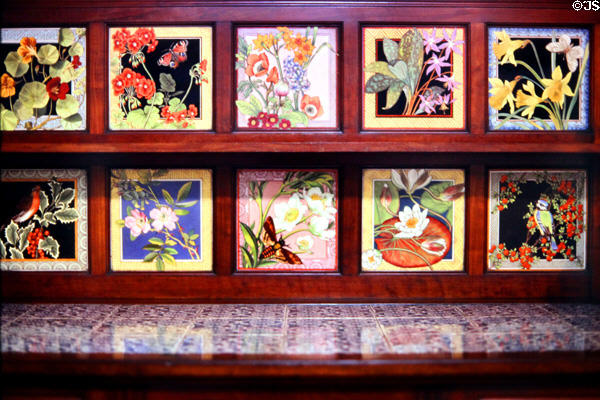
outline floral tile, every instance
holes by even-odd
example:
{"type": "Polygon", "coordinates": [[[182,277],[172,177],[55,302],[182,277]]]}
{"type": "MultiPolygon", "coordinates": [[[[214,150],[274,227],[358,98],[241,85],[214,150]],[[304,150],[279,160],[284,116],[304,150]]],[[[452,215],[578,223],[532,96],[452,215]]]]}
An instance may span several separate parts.
{"type": "Polygon", "coordinates": [[[307,304],[309,305],[288,305],[287,308],[288,313],[287,315],[288,319],[301,318],[318,318],[322,319],[329,318],[373,318],[373,314],[369,305],[341,305],[307,304]]]}
{"type": "Polygon", "coordinates": [[[508,304],[490,303],[483,303],[479,304],[456,304],[455,306],[463,316],[468,317],[495,317],[512,316],[516,317],[522,315],[543,315],[552,316],[552,313],[545,309],[542,304],[506,303],[508,304]]]}
{"type": "Polygon", "coordinates": [[[196,320],[193,324],[190,331],[209,329],[216,335],[223,336],[244,334],[259,335],[278,335],[283,334],[284,328],[284,321],[275,319],[258,319],[244,318],[240,319],[234,318],[229,319],[206,319],[196,320]]]}
{"type": "Polygon", "coordinates": [[[113,271],[212,271],[212,174],[210,170],[120,170],[111,170],[111,263],[113,271]]]}
{"type": "Polygon", "coordinates": [[[473,317],[469,318],[470,323],[478,329],[484,332],[556,332],[573,331],[573,325],[566,319],[547,316],[527,315],[503,317],[473,317]]]}
{"type": "MultiPolygon", "coordinates": [[[[387,353],[389,350],[384,337],[381,333],[377,326],[372,324],[369,326],[364,325],[350,329],[340,329],[340,324],[336,323],[324,322],[333,320],[321,320],[317,328],[312,324],[306,325],[305,323],[288,330],[286,337],[286,354],[366,354],[366,355],[387,353]]],[[[342,320],[346,322],[349,320],[342,320]]]]}
{"type": "Polygon", "coordinates": [[[77,351],[77,347],[78,337],[59,335],[54,335],[45,333],[27,332],[12,332],[12,330],[3,330],[1,344],[2,352],[37,353],[71,353],[77,351]]]}
{"type": "Polygon", "coordinates": [[[2,325],[13,320],[28,313],[32,308],[32,306],[28,304],[8,303],[0,304],[0,315],[2,319],[2,325]]]}
{"type": "Polygon", "coordinates": [[[564,318],[566,322],[573,326],[578,330],[582,330],[588,332],[600,332],[600,313],[596,313],[591,315],[579,316],[565,316],[564,318]]]}
{"type": "Polygon", "coordinates": [[[285,347],[284,336],[278,335],[258,335],[250,334],[228,335],[219,335],[209,331],[202,332],[198,331],[187,333],[175,351],[179,354],[193,354],[210,355],[208,356],[223,354],[270,354],[274,355],[281,354],[285,351],[285,347]]]}
{"type": "Polygon", "coordinates": [[[551,130],[568,131],[587,130],[589,126],[589,48],[590,32],[586,29],[549,27],[545,28],[521,27],[490,27],[488,33],[489,83],[489,128],[493,130],[551,130]]]}
{"type": "Polygon", "coordinates": [[[584,334],[580,332],[558,332],[549,331],[545,332],[504,332],[486,333],[485,336],[487,344],[487,353],[520,352],[536,352],[559,351],[585,351],[586,339],[584,334]]]}
{"type": "Polygon", "coordinates": [[[536,270],[548,271],[567,270],[584,270],[586,265],[587,176],[585,170],[513,170],[503,171],[495,170],[489,172],[489,195],[488,270],[493,271],[513,271],[536,270]]]}
{"type": "Polygon", "coordinates": [[[3,202],[6,206],[0,212],[0,220],[9,222],[0,234],[0,269],[10,271],[84,271],[88,269],[87,191],[88,191],[86,171],[77,169],[1,169],[0,190],[3,194],[3,202]]]}
{"type": "Polygon", "coordinates": [[[109,79],[110,83],[109,104],[109,126],[111,130],[210,130],[212,126],[212,27],[163,27],[109,27],[109,79]]]}
{"type": "Polygon", "coordinates": [[[113,311],[113,318],[147,319],[167,319],[172,318],[178,320],[185,319],[194,320],[200,310],[199,305],[121,305],[113,311]]]}
{"type": "Polygon", "coordinates": [[[285,316],[286,306],[282,304],[219,304],[217,305],[202,305],[199,310],[198,317],[210,319],[219,318],[227,318],[238,319],[243,318],[266,319],[278,319],[283,320],[285,316]]]}
{"type": "Polygon", "coordinates": [[[458,318],[463,317],[459,309],[453,305],[423,304],[424,305],[414,304],[377,304],[372,306],[375,316],[380,319],[393,318],[418,318],[422,317],[435,318],[458,318]]]}
{"type": "Polygon", "coordinates": [[[0,69],[2,84],[2,95],[0,101],[2,106],[1,123],[1,131],[36,131],[49,130],[82,131],[86,130],[86,69],[87,49],[85,28],[71,27],[54,28],[45,27],[41,28],[1,28],[0,52],[4,61],[0,69]]]}
{"type": "Polygon", "coordinates": [[[328,27],[284,26],[280,27],[238,27],[237,32],[237,45],[235,66],[237,82],[237,126],[241,128],[270,130],[272,129],[285,130],[297,128],[308,129],[323,129],[338,127],[337,106],[337,29],[328,27]]]}
{"type": "Polygon", "coordinates": [[[237,270],[241,272],[260,271],[286,271],[290,272],[327,271],[337,271],[337,237],[338,233],[337,216],[337,172],[333,170],[239,170],[238,174],[237,223],[237,270]]]}
{"type": "Polygon", "coordinates": [[[101,324],[101,321],[82,319],[52,318],[47,318],[42,319],[36,318],[21,318],[10,323],[3,332],[3,334],[12,335],[19,335],[23,334],[32,335],[53,335],[76,336],[89,333],[101,324]]]}
{"type": "Polygon", "coordinates": [[[167,317],[158,319],[156,318],[149,319],[140,315],[140,317],[122,318],[116,318],[104,321],[93,332],[101,335],[113,335],[118,334],[126,336],[146,336],[170,334],[175,335],[181,335],[192,326],[192,322],[185,318],[180,318],[176,319],[172,317],[167,317]]]}
{"type": "Polygon", "coordinates": [[[466,86],[466,31],[464,27],[452,26],[378,26],[363,28],[363,127],[369,130],[393,130],[408,129],[431,130],[465,130],[466,86]]]}
{"type": "Polygon", "coordinates": [[[363,173],[362,228],[362,271],[367,272],[405,272],[460,271],[464,269],[464,261],[465,179],[463,170],[395,169],[365,169],[363,173]]]}
{"type": "Polygon", "coordinates": [[[111,315],[114,315],[117,309],[114,305],[100,304],[39,304],[34,306],[33,306],[28,314],[28,318],[37,318],[41,319],[45,318],[56,319],[60,318],[81,319],[86,319],[100,321],[111,315]]]}
{"type": "Polygon", "coordinates": [[[543,309],[547,310],[552,313],[560,315],[579,316],[586,316],[588,315],[595,316],[600,314],[600,309],[592,304],[566,303],[560,304],[546,304],[540,305],[543,309]]]}

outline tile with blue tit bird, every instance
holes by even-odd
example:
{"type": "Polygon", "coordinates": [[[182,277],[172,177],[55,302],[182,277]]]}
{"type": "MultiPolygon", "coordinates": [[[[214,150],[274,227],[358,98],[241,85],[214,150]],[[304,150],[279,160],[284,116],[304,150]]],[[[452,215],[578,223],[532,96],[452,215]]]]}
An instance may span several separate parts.
{"type": "Polygon", "coordinates": [[[587,176],[585,170],[493,170],[489,172],[488,243],[488,270],[493,271],[537,271],[584,270],[586,266],[587,206],[587,176]]]}

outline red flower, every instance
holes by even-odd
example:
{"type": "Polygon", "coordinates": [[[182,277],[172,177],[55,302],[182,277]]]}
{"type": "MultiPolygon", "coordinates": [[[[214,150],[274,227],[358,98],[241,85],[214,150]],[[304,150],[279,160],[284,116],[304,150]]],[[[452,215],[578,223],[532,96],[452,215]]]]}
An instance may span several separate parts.
{"type": "Polygon", "coordinates": [[[123,78],[126,87],[132,86],[136,86],[136,72],[129,68],[125,68],[122,72],[121,75],[123,78]]]}
{"type": "Polygon", "coordinates": [[[268,114],[265,112],[259,112],[257,116],[257,118],[263,121],[264,122],[266,121],[268,114]]]}
{"type": "Polygon", "coordinates": [[[164,106],[161,110],[161,114],[160,112],[161,117],[166,118],[170,115],[169,106],[164,106]]]}
{"type": "Polygon", "coordinates": [[[130,36],[128,31],[124,28],[120,30],[119,30],[113,34],[112,38],[113,40],[113,46],[114,50],[120,53],[125,53],[126,51],[126,47],[127,41],[129,37],[130,36]]]}
{"type": "Polygon", "coordinates": [[[291,123],[290,121],[286,119],[282,119],[279,124],[279,128],[282,129],[287,129],[291,128],[291,123]]]}
{"type": "Polygon", "coordinates": [[[194,104],[190,104],[188,110],[188,117],[193,118],[197,116],[198,114],[198,109],[194,104]]]}
{"type": "Polygon", "coordinates": [[[142,45],[150,43],[156,39],[156,36],[153,29],[149,28],[140,28],[136,30],[135,34],[138,39],[142,42],[142,45]]]}
{"type": "Polygon", "coordinates": [[[279,120],[277,114],[268,114],[266,118],[266,121],[273,125],[275,125],[279,120]]]}
{"type": "Polygon", "coordinates": [[[119,75],[113,79],[112,82],[113,91],[115,96],[118,96],[124,93],[124,91],[127,86],[124,79],[122,75],[119,75]]]}
{"type": "Polygon", "coordinates": [[[184,119],[186,115],[186,111],[184,109],[173,114],[173,116],[176,122],[180,122],[184,119]]]}
{"type": "Polygon", "coordinates": [[[140,50],[143,45],[143,43],[136,36],[132,36],[128,38],[127,43],[127,47],[131,52],[132,53],[136,53],[140,50]]]}
{"type": "Polygon", "coordinates": [[[80,61],[80,57],[76,55],[72,57],[71,63],[73,67],[73,69],[76,69],[82,65],[80,61]]]}
{"type": "Polygon", "coordinates": [[[205,58],[200,64],[200,69],[205,72],[207,69],[207,61],[205,58]]]}
{"type": "Polygon", "coordinates": [[[155,50],[157,45],[158,45],[158,40],[154,39],[156,40],[154,40],[148,44],[147,48],[147,52],[149,53],[154,51],[155,50]]]}
{"type": "Polygon", "coordinates": [[[255,128],[259,127],[260,123],[260,120],[256,117],[250,117],[248,121],[248,126],[254,128],[255,128]]]}
{"type": "Polygon", "coordinates": [[[139,98],[143,97],[147,99],[151,99],[154,94],[156,89],[154,81],[147,79],[142,82],[139,83],[136,87],[137,97],[139,98]]]}
{"type": "Polygon", "coordinates": [[[495,245],[492,245],[490,249],[489,248],[489,253],[493,253],[495,251],[496,247],[495,245]]]}
{"type": "Polygon", "coordinates": [[[322,115],[324,111],[321,105],[319,97],[317,96],[312,97],[305,94],[302,99],[300,108],[311,120],[315,119],[322,115]]]}
{"type": "Polygon", "coordinates": [[[277,68],[272,68],[266,80],[268,82],[272,82],[270,83],[277,84],[279,81],[279,74],[277,68]]]}
{"type": "Polygon", "coordinates": [[[503,183],[507,181],[508,178],[507,175],[502,175],[500,181],[501,182],[503,183]]]}
{"type": "Polygon", "coordinates": [[[259,55],[254,54],[250,54],[247,61],[248,65],[245,71],[248,76],[262,76],[267,74],[269,66],[269,62],[266,54],[264,52],[259,55]]]}
{"type": "Polygon", "coordinates": [[[69,90],[69,86],[65,83],[61,83],[60,78],[56,77],[47,82],[46,87],[49,96],[52,100],[65,99],[66,95],[69,90]]]}

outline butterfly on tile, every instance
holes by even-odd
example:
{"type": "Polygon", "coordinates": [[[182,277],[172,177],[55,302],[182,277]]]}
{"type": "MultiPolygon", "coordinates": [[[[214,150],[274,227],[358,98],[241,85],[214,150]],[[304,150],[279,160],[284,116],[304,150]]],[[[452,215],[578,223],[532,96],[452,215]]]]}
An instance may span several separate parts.
{"type": "Polygon", "coordinates": [[[187,60],[187,52],[188,40],[180,40],[172,45],[170,49],[163,54],[158,61],[158,65],[168,67],[175,69],[179,66],[179,64],[187,60]]]}
{"type": "Polygon", "coordinates": [[[263,250],[260,255],[260,259],[268,259],[273,258],[283,263],[297,265],[302,264],[301,259],[296,254],[285,248],[287,246],[283,238],[277,239],[276,230],[272,217],[268,216],[263,226],[264,232],[262,240],[266,247],[263,250]]]}
{"type": "Polygon", "coordinates": [[[568,66],[570,72],[574,72],[578,66],[578,59],[581,59],[584,55],[584,49],[580,46],[574,46],[571,44],[571,40],[569,36],[565,34],[560,35],[558,42],[551,42],[546,45],[547,50],[553,53],[564,53],[565,55],[568,66]]]}

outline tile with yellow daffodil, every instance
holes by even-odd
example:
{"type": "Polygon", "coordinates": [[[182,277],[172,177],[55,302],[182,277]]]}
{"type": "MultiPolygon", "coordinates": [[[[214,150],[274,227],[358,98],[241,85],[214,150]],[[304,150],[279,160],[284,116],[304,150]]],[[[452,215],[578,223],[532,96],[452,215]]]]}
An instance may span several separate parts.
{"type": "Polygon", "coordinates": [[[363,128],[367,130],[465,130],[466,61],[465,28],[458,26],[398,26],[394,27],[379,26],[363,28],[363,128]]]}
{"type": "Polygon", "coordinates": [[[589,33],[588,29],[570,28],[536,28],[492,27],[488,31],[489,87],[489,130],[541,130],[580,131],[589,129],[589,33]]]}
{"type": "Polygon", "coordinates": [[[0,57],[3,61],[1,69],[0,114],[2,131],[31,131],[54,130],[82,131],[86,129],[86,30],[82,28],[6,28],[1,30],[0,57]]]}
{"type": "Polygon", "coordinates": [[[455,169],[365,169],[363,173],[362,227],[362,271],[367,272],[415,272],[462,271],[464,266],[465,175],[463,170],[455,169]]]}
{"type": "Polygon", "coordinates": [[[238,127],[265,130],[314,129],[330,129],[338,127],[337,96],[337,29],[332,27],[280,26],[278,27],[238,27],[237,32],[237,45],[235,66],[237,95],[236,103],[238,127]]]}
{"type": "Polygon", "coordinates": [[[338,213],[337,184],[337,172],[333,170],[239,170],[237,176],[237,269],[244,272],[259,271],[293,271],[297,272],[320,271],[337,271],[337,217],[338,213]]]}

